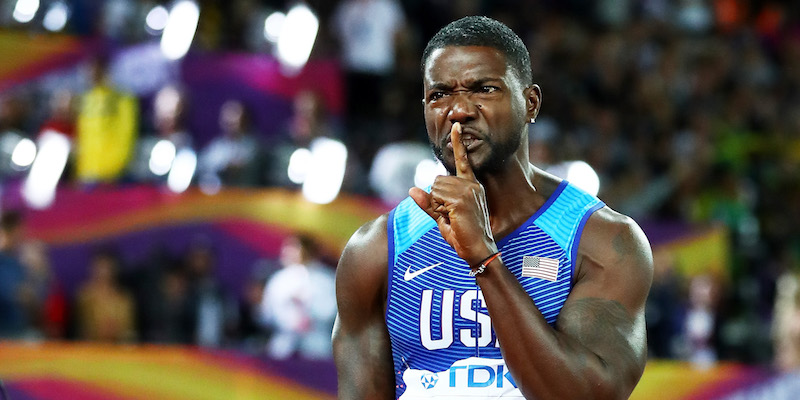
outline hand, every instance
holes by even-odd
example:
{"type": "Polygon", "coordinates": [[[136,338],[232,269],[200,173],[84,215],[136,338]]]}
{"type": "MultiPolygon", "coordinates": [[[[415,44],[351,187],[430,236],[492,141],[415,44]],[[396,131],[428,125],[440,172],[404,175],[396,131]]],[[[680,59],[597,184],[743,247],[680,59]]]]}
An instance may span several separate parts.
{"type": "Polygon", "coordinates": [[[492,235],[484,187],[478,182],[470,164],[466,148],[461,140],[461,125],[456,121],[450,132],[456,168],[456,176],[440,176],[436,178],[430,193],[416,187],[409,189],[409,194],[421,209],[435,220],[444,238],[453,248],[459,256],[471,266],[475,266],[498,249],[492,235]]]}

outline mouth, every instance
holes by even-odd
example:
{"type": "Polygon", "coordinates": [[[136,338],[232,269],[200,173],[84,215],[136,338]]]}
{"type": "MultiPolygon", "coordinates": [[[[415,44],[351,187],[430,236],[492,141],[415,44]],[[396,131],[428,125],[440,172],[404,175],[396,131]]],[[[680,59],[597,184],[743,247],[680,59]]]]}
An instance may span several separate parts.
{"type": "MultiPolygon", "coordinates": [[[[471,151],[484,141],[473,131],[465,128],[462,132],[461,137],[461,141],[464,146],[468,152],[471,151]]],[[[452,151],[453,147],[450,135],[447,135],[445,142],[447,148],[452,151]]]]}

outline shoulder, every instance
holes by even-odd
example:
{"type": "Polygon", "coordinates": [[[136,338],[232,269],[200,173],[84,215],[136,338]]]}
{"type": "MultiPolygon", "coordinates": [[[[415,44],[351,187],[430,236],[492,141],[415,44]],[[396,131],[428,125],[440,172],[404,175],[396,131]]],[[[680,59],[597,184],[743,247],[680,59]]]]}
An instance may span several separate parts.
{"type": "Polygon", "coordinates": [[[388,280],[388,242],[387,235],[388,213],[361,226],[350,238],[341,255],[336,271],[336,288],[340,308],[351,306],[365,306],[364,302],[374,303],[379,299],[382,305],[385,301],[388,280]]]}
{"type": "Polygon", "coordinates": [[[652,253],[649,241],[640,227],[633,219],[606,206],[598,210],[589,218],[583,231],[578,252],[578,266],[576,284],[580,284],[581,280],[604,282],[616,282],[615,286],[621,290],[631,291],[645,297],[649,290],[652,279],[653,268],[652,253]]]}
{"type": "Polygon", "coordinates": [[[388,241],[387,238],[388,214],[385,214],[361,226],[350,238],[343,251],[342,257],[347,257],[348,259],[352,257],[360,258],[367,257],[374,255],[369,253],[379,248],[386,250],[388,241]]]}
{"type": "Polygon", "coordinates": [[[628,256],[643,259],[651,257],[650,244],[640,226],[630,217],[615,211],[606,205],[598,210],[588,219],[582,239],[582,249],[590,255],[603,258],[608,257],[615,259],[621,256],[628,256]],[[609,248],[614,251],[609,252],[609,248]]]}

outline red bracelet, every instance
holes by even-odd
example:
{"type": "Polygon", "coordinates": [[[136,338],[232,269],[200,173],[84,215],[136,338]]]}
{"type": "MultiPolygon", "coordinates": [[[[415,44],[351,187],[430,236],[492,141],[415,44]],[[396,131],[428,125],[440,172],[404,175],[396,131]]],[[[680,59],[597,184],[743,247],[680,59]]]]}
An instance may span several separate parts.
{"type": "Polygon", "coordinates": [[[488,265],[489,264],[495,259],[501,255],[501,251],[500,253],[499,251],[495,253],[486,258],[485,260],[480,263],[479,267],[475,269],[470,271],[469,274],[470,277],[475,277],[478,275],[483,273],[486,269],[488,265]]]}

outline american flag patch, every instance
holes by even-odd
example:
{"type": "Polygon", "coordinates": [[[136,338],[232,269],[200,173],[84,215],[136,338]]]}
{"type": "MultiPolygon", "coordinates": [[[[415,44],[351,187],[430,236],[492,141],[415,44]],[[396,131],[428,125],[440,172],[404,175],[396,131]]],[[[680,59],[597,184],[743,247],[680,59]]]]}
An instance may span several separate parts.
{"type": "Polygon", "coordinates": [[[534,256],[523,256],[522,277],[530,277],[544,279],[550,281],[556,281],[558,276],[559,260],[550,258],[534,256]]]}

